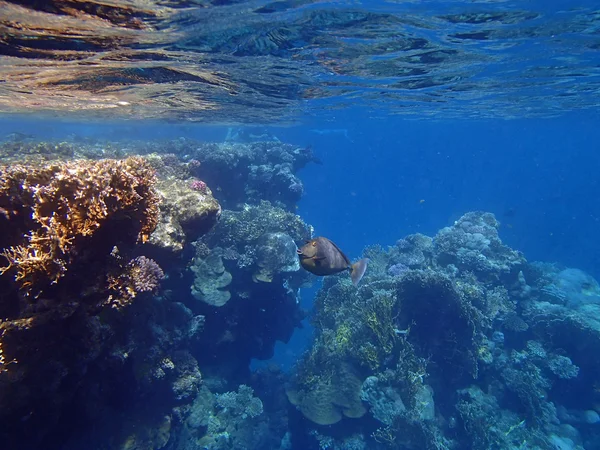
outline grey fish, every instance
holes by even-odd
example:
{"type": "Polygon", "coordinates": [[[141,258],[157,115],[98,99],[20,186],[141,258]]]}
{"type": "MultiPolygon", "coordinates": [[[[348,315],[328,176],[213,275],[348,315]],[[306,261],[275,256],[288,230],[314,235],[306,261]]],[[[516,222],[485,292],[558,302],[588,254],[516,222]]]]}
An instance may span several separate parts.
{"type": "Polygon", "coordinates": [[[324,237],[317,237],[308,241],[297,251],[300,259],[300,263],[304,269],[318,276],[325,276],[335,274],[346,270],[350,270],[352,282],[355,286],[358,285],[366,270],[369,259],[364,258],[352,264],[347,256],[340,250],[338,246],[328,239],[324,237]]]}

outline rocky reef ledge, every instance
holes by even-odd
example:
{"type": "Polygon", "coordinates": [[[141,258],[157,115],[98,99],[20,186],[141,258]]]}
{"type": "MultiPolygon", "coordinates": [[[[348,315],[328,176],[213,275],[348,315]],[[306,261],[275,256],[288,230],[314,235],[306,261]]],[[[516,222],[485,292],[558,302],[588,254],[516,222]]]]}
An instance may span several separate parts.
{"type": "MultiPolygon", "coordinates": [[[[159,143],[10,141],[0,144],[0,385],[0,441],[5,449],[100,448],[183,448],[189,440],[222,443],[218,433],[227,433],[236,421],[261,416],[263,404],[250,386],[250,358],[270,358],[276,340],[287,341],[304,316],[298,305],[298,287],[308,279],[297,267],[296,244],[311,237],[312,229],[293,213],[303,187],[294,173],[311,159],[310,150],[281,143],[209,144],[184,139],[159,143]],[[233,403],[249,401],[248,409],[235,410],[233,403]],[[273,184],[282,183],[281,189],[272,193],[273,184]]],[[[241,429],[245,440],[251,436],[241,429]]]]}

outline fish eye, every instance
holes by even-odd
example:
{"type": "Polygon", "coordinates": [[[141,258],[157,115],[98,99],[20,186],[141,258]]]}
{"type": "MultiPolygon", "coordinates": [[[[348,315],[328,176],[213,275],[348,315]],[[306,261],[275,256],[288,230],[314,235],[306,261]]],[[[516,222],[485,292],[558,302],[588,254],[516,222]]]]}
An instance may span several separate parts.
{"type": "Polygon", "coordinates": [[[312,247],[316,247],[317,243],[313,241],[312,244],[311,242],[312,247]]]}

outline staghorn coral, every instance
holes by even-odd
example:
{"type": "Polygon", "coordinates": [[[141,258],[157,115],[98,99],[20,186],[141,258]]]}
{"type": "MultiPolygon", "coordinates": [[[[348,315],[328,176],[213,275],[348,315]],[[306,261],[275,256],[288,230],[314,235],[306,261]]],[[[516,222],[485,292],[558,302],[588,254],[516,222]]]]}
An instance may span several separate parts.
{"type": "Polygon", "coordinates": [[[156,226],[158,219],[158,198],[154,190],[155,174],[143,159],[132,157],[125,160],[104,160],[93,162],[83,161],[48,164],[40,167],[19,165],[0,168],[0,206],[9,213],[0,219],[11,232],[0,240],[0,247],[4,248],[2,255],[8,264],[0,269],[0,273],[14,272],[21,289],[27,294],[38,294],[46,285],[57,282],[67,271],[71,258],[79,249],[86,238],[90,238],[109,221],[128,221],[130,231],[135,233],[140,241],[145,242],[156,226]]]}

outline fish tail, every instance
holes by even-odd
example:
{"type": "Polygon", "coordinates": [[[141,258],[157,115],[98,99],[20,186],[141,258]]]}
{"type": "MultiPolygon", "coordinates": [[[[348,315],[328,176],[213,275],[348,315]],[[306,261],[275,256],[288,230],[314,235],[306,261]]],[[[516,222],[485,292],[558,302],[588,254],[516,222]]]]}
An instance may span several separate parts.
{"type": "Polygon", "coordinates": [[[369,258],[362,258],[362,259],[351,265],[351,279],[354,286],[357,286],[362,278],[366,270],[368,262],[369,262],[369,258]]]}

